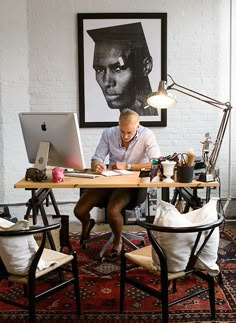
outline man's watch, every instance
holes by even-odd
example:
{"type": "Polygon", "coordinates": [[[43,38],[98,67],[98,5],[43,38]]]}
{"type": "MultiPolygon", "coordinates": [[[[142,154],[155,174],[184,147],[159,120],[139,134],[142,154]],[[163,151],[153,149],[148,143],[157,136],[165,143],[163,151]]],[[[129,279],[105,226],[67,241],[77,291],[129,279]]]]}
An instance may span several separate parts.
{"type": "Polygon", "coordinates": [[[127,170],[132,170],[132,165],[133,164],[129,163],[127,165],[127,170]]]}

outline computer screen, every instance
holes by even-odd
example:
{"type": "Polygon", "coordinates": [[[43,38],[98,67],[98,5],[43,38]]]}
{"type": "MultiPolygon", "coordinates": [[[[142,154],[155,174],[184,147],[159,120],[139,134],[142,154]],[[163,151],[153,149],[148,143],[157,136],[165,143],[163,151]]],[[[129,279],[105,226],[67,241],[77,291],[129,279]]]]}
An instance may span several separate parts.
{"type": "Polygon", "coordinates": [[[66,168],[79,169],[84,169],[85,165],[81,141],[78,123],[77,114],[70,112],[66,113],[62,112],[43,113],[33,112],[27,112],[23,113],[20,113],[19,116],[25,144],[29,162],[34,163],[34,167],[42,170],[46,168],[47,165],[52,166],[58,166],[66,168]]]}

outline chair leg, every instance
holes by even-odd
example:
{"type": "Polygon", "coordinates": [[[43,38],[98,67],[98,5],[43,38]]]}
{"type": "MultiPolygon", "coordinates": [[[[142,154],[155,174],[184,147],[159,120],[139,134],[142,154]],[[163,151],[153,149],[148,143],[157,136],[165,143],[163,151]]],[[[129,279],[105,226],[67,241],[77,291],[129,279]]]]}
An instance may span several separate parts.
{"type": "Polygon", "coordinates": [[[222,274],[221,271],[218,275],[217,280],[219,285],[222,287],[224,286],[224,283],[222,274]]]}
{"type": "Polygon", "coordinates": [[[169,298],[168,285],[168,281],[164,278],[162,276],[161,281],[161,292],[162,310],[162,323],[168,323],[169,321],[168,317],[169,315],[168,296],[169,298]]]}
{"type": "Polygon", "coordinates": [[[139,246],[137,246],[125,236],[122,234],[122,239],[123,243],[127,245],[134,250],[139,248],[137,247],[139,246]]]}
{"type": "Polygon", "coordinates": [[[215,310],[215,285],[214,278],[212,276],[208,275],[208,280],[209,294],[209,298],[211,314],[211,319],[214,320],[215,318],[215,313],[216,315],[215,310]]]}
{"type": "Polygon", "coordinates": [[[108,239],[105,244],[101,250],[99,254],[100,259],[102,258],[107,250],[114,240],[114,234],[112,233],[108,233],[108,239]]]}
{"type": "Polygon", "coordinates": [[[105,253],[110,245],[111,245],[114,239],[114,236],[112,232],[109,232],[104,234],[95,236],[88,239],[83,242],[82,248],[86,248],[87,243],[93,242],[94,241],[107,240],[105,244],[101,250],[99,254],[99,258],[102,258],[105,253]]]}
{"type": "Polygon", "coordinates": [[[124,309],[124,305],[125,289],[125,285],[126,267],[126,259],[124,255],[124,251],[122,250],[121,258],[120,273],[120,313],[123,313],[124,309]]]}
{"type": "Polygon", "coordinates": [[[35,294],[36,290],[35,281],[34,282],[30,281],[28,285],[28,303],[29,321],[31,323],[35,323],[36,321],[36,303],[35,294]]]}
{"type": "Polygon", "coordinates": [[[77,310],[77,314],[79,315],[81,314],[81,310],[80,293],[80,286],[79,277],[78,268],[76,252],[74,250],[73,254],[73,258],[74,257],[72,261],[72,270],[74,278],[74,289],[76,304],[77,310]]]}
{"type": "Polygon", "coordinates": [[[175,293],[176,293],[177,289],[176,285],[177,281],[175,278],[172,282],[172,292],[175,293]]]}
{"type": "Polygon", "coordinates": [[[168,317],[169,316],[168,309],[168,299],[167,301],[163,299],[162,300],[162,321],[160,322],[164,323],[168,323],[169,322],[168,317]]]}
{"type": "Polygon", "coordinates": [[[142,245],[143,247],[145,244],[145,238],[143,236],[139,236],[139,235],[127,232],[123,232],[122,235],[122,237],[125,237],[127,239],[131,239],[140,241],[140,242],[142,245]]]}

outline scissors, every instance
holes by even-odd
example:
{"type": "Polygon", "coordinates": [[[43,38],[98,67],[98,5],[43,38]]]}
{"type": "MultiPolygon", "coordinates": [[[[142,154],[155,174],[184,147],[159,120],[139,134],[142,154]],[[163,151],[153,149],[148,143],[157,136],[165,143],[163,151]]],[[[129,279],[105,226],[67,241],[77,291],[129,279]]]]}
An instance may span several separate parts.
{"type": "Polygon", "coordinates": [[[187,166],[188,164],[188,155],[185,153],[179,153],[178,156],[179,157],[178,166],[187,166]]]}

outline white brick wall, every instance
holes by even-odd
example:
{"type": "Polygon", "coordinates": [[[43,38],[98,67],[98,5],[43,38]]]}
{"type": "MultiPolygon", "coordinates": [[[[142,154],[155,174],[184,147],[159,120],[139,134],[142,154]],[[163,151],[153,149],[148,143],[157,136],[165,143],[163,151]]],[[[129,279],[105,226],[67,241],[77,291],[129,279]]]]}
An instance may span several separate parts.
{"type": "Polygon", "coordinates": [[[235,198],[236,196],[236,177],[235,173],[236,165],[236,127],[235,128],[236,120],[236,93],[235,89],[236,81],[236,36],[235,38],[236,32],[236,5],[235,1],[232,0],[232,38],[231,36],[232,46],[231,51],[232,55],[231,60],[232,58],[231,79],[232,82],[231,87],[231,101],[234,108],[232,111],[232,115],[230,127],[230,131],[231,137],[230,144],[231,152],[230,156],[231,162],[231,166],[229,176],[230,180],[229,191],[229,196],[235,198]]]}
{"type": "Polygon", "coordinates": [[[27,159],[23,157],[25,148],[23,143],[18,117],[18,113],[23,110],[29,110],[29,97],[28,93],[29,83],[28,56],[27,14],[26,5],[26,1],[11,0],[6,2],[1,0],[0,5],[0,78],[0,139],[0,166],[0,203],[7,203],[14,202],[21,199],[22,193],[16,191],[13,187],[15,181],[22,176],[22,168],[27,159]]]}
{"type": "MultiPolygon", "coordinates": [[[[18,120],[18,112],[30,110],[35,111],[78,111],[78,57],[76,13],[83,12],[168,12],[168,73],[172,75],[177,82],[202,93],[223,101],[230,100],[230,41],[230,17],[230,0],[203,0],[199,1],[189,0],[168,0],[164,1],[142,0],[119,1],[97,0],[86,1],[80,0],[34,0],[24,1],[12,0],[1,2],[0,37],[0,127],[0,167],[0,179],[2,184],[0,191],[0,203],[16,203],[25,202],[29,193],[13,188],[14,183],[23,176],[28,164],[18,120]]],[[[201,145],[205,132],[210,131],[213,140],[221,118],[221,113],[209,106],[200,103],[185,96],[178,95],[178,103],[176,107],[168,111],[168,126],[164,128],[153,128],[162,151],[163,155],[175,152],[182,152],[191,147],[200,155],[201,145]]],[[[236,197],[236,177],[232,172],[230,188],[228,179],[229,151],[229,133],[227,131],[219,159],[222,181],[222,195],[236,197]]],[[[100,128],[80,129],[87,166],[102,132],[100,128]]],[[[59,201],[76,201],[79,193],[75,190],[55,191],[59,201]]],[[[235,165],[236,157],[234,149],[236,138],[235,130],[231,127],[231,149],[232,169],[235,165]]],[[[235,43],[233,38],[232,62],[235,66],[235,43]]],[[[231,90],[231,100],[235,102],[235,94],[231,90]]],[[[235,73],[231,83],[236,84],[235,73]]],[[[233,110],[232,119],[235,123],[235,114],[233,110]]],[[[236,16],[235,3],[232,12],[236,16]]],[[[234,36],[236,33],[235,22],[233,28],[234,36]]],[[[72,212],[69,206],[67,212],[72,212]]]]}

